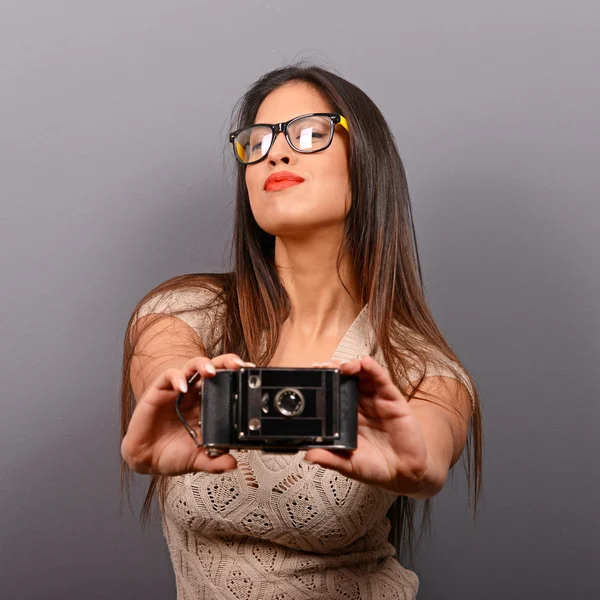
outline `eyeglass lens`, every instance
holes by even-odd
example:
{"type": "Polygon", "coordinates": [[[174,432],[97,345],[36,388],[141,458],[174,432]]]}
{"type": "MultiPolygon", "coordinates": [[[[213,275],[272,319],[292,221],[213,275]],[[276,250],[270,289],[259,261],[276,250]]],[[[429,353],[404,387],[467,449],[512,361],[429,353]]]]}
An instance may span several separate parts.
{"type": "MultiPolygon", "coordinates": [[[[324,148],[330,143],[333,128],[331,119],[324,116],[308,116],[291,122],[288,127],[288,135],[292,148],[297,151],[306,153],[315,152],[324,148]]],[[[235,143],[236,152],[243,162],[254,162],[265,156],[271,146],[274,132],[268,126],[256,125],[245,129],[238,134],[235,143]]]]}

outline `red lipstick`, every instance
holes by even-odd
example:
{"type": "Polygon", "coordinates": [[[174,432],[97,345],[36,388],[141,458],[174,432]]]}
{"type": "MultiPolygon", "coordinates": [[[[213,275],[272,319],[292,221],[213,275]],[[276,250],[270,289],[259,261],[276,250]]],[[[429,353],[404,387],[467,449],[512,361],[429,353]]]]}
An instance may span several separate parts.
{"type": "Polygon", "coordinates": [[[305,179],[298,175],[285,171],[273,173],[265,180],[264,189],[267,191],[276,191],[302,183],[305,179]]]}

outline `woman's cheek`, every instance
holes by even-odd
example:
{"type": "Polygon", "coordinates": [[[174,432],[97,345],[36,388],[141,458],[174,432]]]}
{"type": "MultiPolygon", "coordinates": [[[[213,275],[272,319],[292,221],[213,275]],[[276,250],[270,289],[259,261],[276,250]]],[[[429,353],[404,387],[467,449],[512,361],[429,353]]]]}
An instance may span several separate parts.
{"type": "MultiPolygon", "coordinates": [[[[260,177],[259,172],[255,171],[250,171],[251,167],[246,167],[246,172],[245,181],[247,189],[250,195],[252,195],[259,191],[260,187],[260,177]]],[[[266,179],[266,175],[263,180],[266,179]]]]}

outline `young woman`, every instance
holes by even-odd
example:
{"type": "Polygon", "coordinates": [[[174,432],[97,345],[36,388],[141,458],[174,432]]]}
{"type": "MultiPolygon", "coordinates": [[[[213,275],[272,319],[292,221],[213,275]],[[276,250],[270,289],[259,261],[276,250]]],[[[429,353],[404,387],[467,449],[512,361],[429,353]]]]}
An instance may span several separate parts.
{"type": "Polygon", "coordinates": [[[389,540],[390,529],[399,554],[410,542],[416,501],[427,501],[442,489],[448,473],[466,448],[466,466],[473,500],[478,500],[481,474],[481,426],[479,397],[472,381],[436,326],[425,300],[405,173],[392,136],[380,111],[361,89],[321,67],[290,66],[267,73],[252,86],[239,103],[231,143],[238,168],[233,272],[220,274],[194,274],[175,277],[152,290],[135,308],[125,338],[122,396],[122,449],[124,482],[132,470],[153,475],[143,512],[147,517],[154,492],[158,491],[164,530],[174,567],[179,600],[196,598],[331,599],[415,598],[418,587],[417,575],[401,565],[389,540]],[[197,448],[173,410],[178,394],[185,391],[189,424],[198,423],[197,386],[186,383],[196,371],[204,378],[214,377],[216,370],[255,365],[292,367],[339,366],[341,372],[359,377],[359,425],[357,450],[346,455],[317,448],[290,455],[235,451],[213,459],[197,448]]]}

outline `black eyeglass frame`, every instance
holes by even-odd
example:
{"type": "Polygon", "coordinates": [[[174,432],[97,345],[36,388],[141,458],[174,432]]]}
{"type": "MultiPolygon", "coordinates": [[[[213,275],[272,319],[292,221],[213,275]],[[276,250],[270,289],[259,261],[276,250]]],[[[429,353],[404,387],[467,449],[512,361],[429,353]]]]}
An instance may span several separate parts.
{"type": "Polygon", "coordinates": [[[283,132],[287,141],[289,146],[295,151],[299,153],[314,153],[326,150],[332,143],[336,124],[341,124],[348,132],[348,125],[346,120],[340,113],[309,113],[292,118],[288,121],[275,124],[257,123],[241,128],[231,133],[229,138],[236,160],[244,166],[255,164],[267,158],[279,132],[283,132]],[[300,119],[316,116],[328,117],[330,120],[330,128],[329,141],[323,148],[305,150],[297,149],[293,144],[289,136],[288,131],[289,125],[300,119]],[[270,128],[273,133],[270,145],[264,155],[258,159],[250,162],[246,162],[241,159],[235,147],[236,137],[243,131],[258,126],[270,128]]]}

